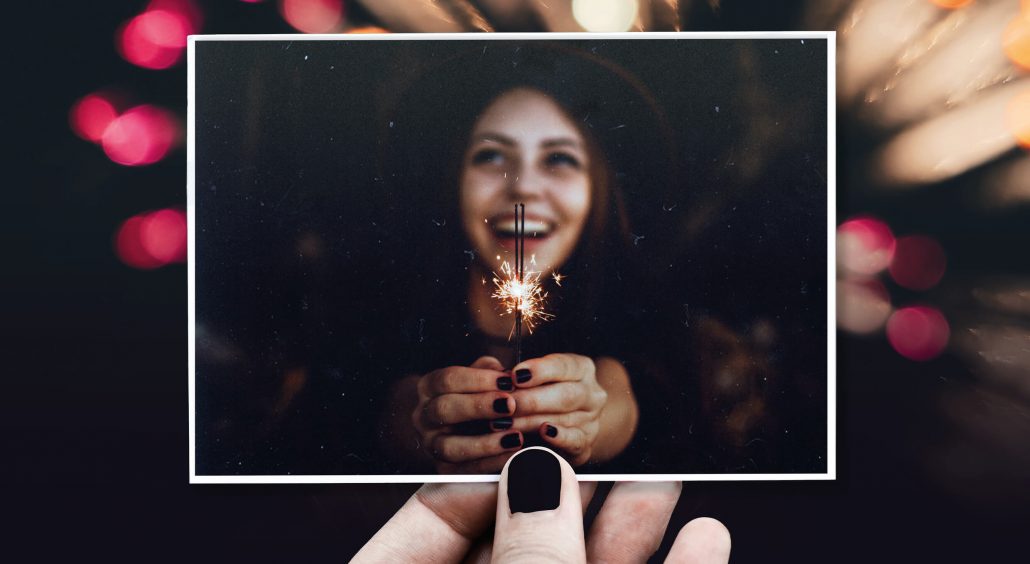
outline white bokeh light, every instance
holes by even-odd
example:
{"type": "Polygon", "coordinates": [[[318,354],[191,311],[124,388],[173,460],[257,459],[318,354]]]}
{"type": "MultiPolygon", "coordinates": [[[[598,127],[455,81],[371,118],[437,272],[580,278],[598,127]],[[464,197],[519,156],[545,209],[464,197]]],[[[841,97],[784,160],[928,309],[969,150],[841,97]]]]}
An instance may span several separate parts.
{"type": "Polygon", "coordinates": [[[586,30],[592,32],[617,32],[628,31],[636,20],[638,12],[638,0],[573,0],[572,5],[573,14],[577,22],[586,30]]]}

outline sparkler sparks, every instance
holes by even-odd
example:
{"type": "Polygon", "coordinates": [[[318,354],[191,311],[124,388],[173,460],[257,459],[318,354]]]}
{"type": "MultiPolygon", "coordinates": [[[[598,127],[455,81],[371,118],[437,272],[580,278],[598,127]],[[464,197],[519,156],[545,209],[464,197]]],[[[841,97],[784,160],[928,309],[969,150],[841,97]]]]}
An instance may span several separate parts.
{"type": "MultiPolygon", "coordinates": [[[[523,204],[516,204],[515,209],[516,241],[514,267],[505,260],[500,267],[501,275],[494,274],[493,280],[495,290],[492,296],[500,301],[503,309],[502,315],[514,314],[515,320],[509,340],[514,336],[515,340],[515,363],[521,362],[521,341],[523,325],[531,335],[533,328],[542,321],[553,319],[553,315],[544,311],[544,302],[547,295],[540,283],[541,272],[532,270],[527,273],[525,269],[525,213],[523,204]]],[[[556,283],[560,286],[561,274],[553,274],[556,283]]],[[[535,255],[532,255],[530,262],[532,266],[536,265],[535,255]]]]}
{"type": "MultiPolygon", "coordinates": [[[[544,310],[544,302],[547,295],[540,283],[541,272],[535,271],[527,272],[521,281],[517,272],[506,260],[501,264],[500,275],[495,274],[493,281],[495,288],[492,296],[500,301],[502,306],[502,315],[521,314],[522,323],[530,333],[540,322],[553,319],[553,315],[544,310]]],[[[517,324],[513,328],[509,339],[514,336],[517,328],[517,324]]]]}

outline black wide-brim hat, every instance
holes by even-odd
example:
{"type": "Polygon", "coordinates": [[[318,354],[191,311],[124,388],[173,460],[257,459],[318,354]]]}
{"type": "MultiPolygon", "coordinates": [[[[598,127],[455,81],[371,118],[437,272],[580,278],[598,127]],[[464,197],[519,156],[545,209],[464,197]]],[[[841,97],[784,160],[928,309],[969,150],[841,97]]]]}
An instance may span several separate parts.
{"type": "Polygon", "coordinates": [[[456,196],[456,175],[465,149],[464,145],[477,117],[497,96],[517,87],[530,87],[550,95],[598,142],[615,175],[615,180],[631,210],[643,200],[654,201],[667,192],[676,173],[672,135],[664,114],[647,87],[628,70],[588,50],[597,40],[565,43],[537,40],[495,40],[487,41],[449,41],[431,52],[442,53],[440,62],[431,65],[408,85],[383,120],[381,178],[392,192],[421,199],[438,190],[437,202],[450,204],[456,196]]]}

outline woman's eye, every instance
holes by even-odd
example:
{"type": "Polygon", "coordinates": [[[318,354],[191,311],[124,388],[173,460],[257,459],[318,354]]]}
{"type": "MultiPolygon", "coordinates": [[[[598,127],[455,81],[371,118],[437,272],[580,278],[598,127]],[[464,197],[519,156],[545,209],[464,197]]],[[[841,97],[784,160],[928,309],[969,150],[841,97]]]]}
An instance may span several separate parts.
{"type": "Polygon", "coordinates": [[[503,160],[503,156],[501,152],[493,149],[481,149],[481,150],[474,152],[472,156],[472,164],[500,164],[503,160]]]}
{"type": "Polygon", "coordinates": [[[547,165],[553,167],[567,166],[573,168],[580,169],[580,160],[571,154],[560,152],[552,153],[547,156],[547,165]]]}

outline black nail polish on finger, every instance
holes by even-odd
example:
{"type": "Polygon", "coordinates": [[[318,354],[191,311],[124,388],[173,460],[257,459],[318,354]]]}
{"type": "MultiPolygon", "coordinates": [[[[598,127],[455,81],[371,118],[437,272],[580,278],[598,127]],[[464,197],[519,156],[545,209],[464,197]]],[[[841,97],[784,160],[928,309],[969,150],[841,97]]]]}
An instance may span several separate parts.
{"type": "Polygon", "coordinates": [[[521,384],[526,382],[531,379],[532,375],[529,369],[522,368],[516,371],[515,375],[516,377],[516,381],[521,384]]]}
{"type": "Polygon", "coordinates": [[[528,513],[544,510],[555,510],[560,504],[562,478],[560,465],[555,455],[543,449],[530,449],[518,453],[511,461],[508,467],[507,490],[510,510],[512,514],[521,512],[528,513]]]}
{"type": "Polygon", "coordinates": [[[508,403],[507,398],[499,398],[494,401],[493,406],[494,411],[498,413],[505,414],[509,413],[508,403]]]}
{"type": "Polygon", "coordinates": [[[497,378],[497,386],[499,390],[506,391],[512,391],[514,387],[513,383],[512,378],[507,376],[497,378]]]}
{"type": "Polygon", "coordinates": [[[513,425],[513,419],[510,417],[501,417],[503,418],[498,418],[491,421],[491,425],[494,430],[505,430],[511,428],[513,425]]]}
{"type": "Polygon", "coordinates": [[[511,433],[502,437],[500,443],[503,448],[508,449],[517,447],[521,446],[522,442],[519,433],[511,433]]]}
{"type": "Polygon", "coordinates": [[[558,432],[557,428],[551,425],[547,425],[545,429],[545,434],[550,437],[552,437],[552,438],[557,436],[558,432]]]}

